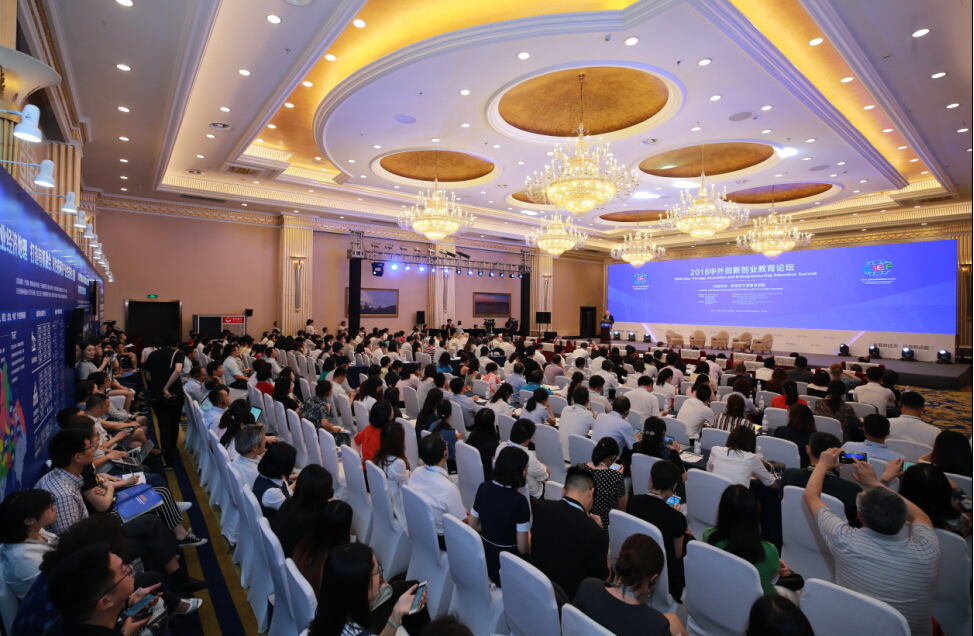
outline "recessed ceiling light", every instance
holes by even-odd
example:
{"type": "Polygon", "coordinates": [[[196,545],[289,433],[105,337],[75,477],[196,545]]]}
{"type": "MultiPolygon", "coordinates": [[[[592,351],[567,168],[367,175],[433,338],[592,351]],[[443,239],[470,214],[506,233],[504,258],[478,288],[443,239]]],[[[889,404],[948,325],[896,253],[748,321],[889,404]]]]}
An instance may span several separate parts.
{"type": "Polygon", "coordinates": [[[355,163],[355,160],[353,159],[349,159],[348,162],[351,163],[355,163]]]}
{"type": "Polygon", "coordinates": [[[855,190],[852,192],[856,193],[860,193],[862,191],[860,190],[855,190]]]}
{"type": "Polygon", "coordinates": [[[521,52],[517,54],[518,59],[525,60],[529,58],[530,54],[527,52],[521,52]]]}
{"type": "Polygon", "coordinates": [[[126,159],[120,159],[119,161],[123,163],[128,163],[128,160],[126,159]]]}
{"type": "Polygon", "coordinates": [[[254,140],[259,143],[263,143],[265,141],[261,138],[257,138],[259,139],[254,140]]]}
{"type": "Polygon", "coordinates": [[[818,37],[809,41],[809,45],[814,46],[820,45],[824,42],[823,38],[818,37]]]}
{"type": "Polygon", "coordinates": [[[396,189],[398,189],[401,187],[397,185],[393,187],[396,189]]]}
{"type": "Polygon", "coordinates": [[[691,131],[695,132],[700,130],[701,128],[698,126],[694,126],[696,127],[691,128],[691,131]]]}
{"type": "Polygon", "coordinates": [[[766,105],[760,108],[763,111],[767,111],[772,109],[773,107],[770,105],[766,105]]]}
{"type": "Polygon", "coordinates": [[[244,76],[248,76],[251,74],[249,70],[243,69],[241,69],[237,72],[241,75],[244,76]]]}
{"type": "Polygon", "coordinates": [[[705,66],[709,65],[712,61],[712,59],[710,58],[704,58],[700,60],[696,63],[700,66],[705,66]]]}
{"type": "Polygon", "coordinates": [[[852,81],[853,81],[854,78],[852,77],[845,77],[840,80],[840,82],[844,83],[848,83],[852,81]]]}
{"type": "Polygon", "coordinates": [[[721,95],[714,95],[710,97],[710,101],[718,101],[720,98],[721,100],[721,95]]]}
{"type": "Polygon", "coordinates": [[[129,138],[127,137],[121,136],[120,135],[119,140],[125,141],[129,141],[129,138]]]}
{"type": "Polygon", "coordinates": [[[536,211],[532,210],[525,210],[521,209],[520,212],[521,214],[529,216],[537,216],[540,214],[536,211]]]}
{"type": "Polygon", "coordinates": [[[863,179],[858,182],[863,183],[865,183],[869,181],[865,179],[864,179],[863,179]]]}
{"type": "Polygon", "coordinates": [[[197,155],[196,157],[200,159],[206,158],[202,155],[197,155]]]}
{"type": "Polygon", "coordinates": [[[314,158],[316,161],[320,161],[321,159],[321,157],[317,156],[314,158]]]}
{"type": "Polygon", "coordinates": [[[546,152],[547,156],[553,156],[554,153],[551,151],[546,152]]]}
{"type": "Polygon", "coordinates": [[[223,112],[230,112],[230,108],[226,107],[222,107],[219,109],[223,112]]]}
{"type": "Polygon", "coordinates": [[[122,6],[127,7],[132,7],[133,5],[133,0],[116,0],[116,2],[122,6]]]}
{"type": "Polygon", "coordinates": [[[783,176],[782,174],[778,174],[774,175],[775,177],[779,178],[783,176]]]}
{"type": "Polygon", "coordinates": [[[313,83],[309,81],[303,81],[302,84],[305,87],[312,87],[313,85],[313,83]]]}
{"type": "Polygon", "coordinates": [[[259,184],[260,182],[256,180],[252,182],[254,183],[252,184],[259,184]]]}
{"type": "Polygon", "coordinates": [[[324,56],[327,61],[334,61],[337,59],[335,55],[331,54],[327,54],[324,56]]]}
{"type": "Polygon", "coordinates": [[[469,128],[470,126],[470,124],[468,123],[462,123],[461,126],[463,128],[469,128]]]}
{"type": "Polygon", "coordinates": [[[806,161],[808,161],[812,159],[812,157],[805,157],[801,160],[806,161]]]}
{"type": "Polygon", "coordinates": [[[116,67],[119,70],[127,72],[133,70],[128,65],[122,64],[117,64],[116,67]]]}
{"type": "Polygon", "coordinates": [[[431,142],[437,143],[441,140],[438,138],[431,138],[431,142]]]}
{"type": "Polygon", "coordinates": [[[893,129],[891,128],[886,128],[888,129],[883,129],[883,131],[881,132],[888,133],[893,131],[893,129]]]}
{"type": "Polygon", "coordinates": [[[206,137],[212,139],[216,137],[212,134],[206,134],[206,137]]]}
{"type": "Polygon", "coordinates": [[[493,202],[494,204],[493,200],[489,200],[488,203],[492,204],[493,202]]]}
{"type": "MultiPolygon", "coordinates": [[[[381,147],[381,145],[375,144],[373,146],[374,149],[380,149],[381,147]]],[[[319,157],[318,159],[320,159],[319,157]]]]}
{"type": "Polygon", "coordinates": [[[916,162],[919,160],[916,158],[912,159],[911,158],[910,162],[916,162]]]}
{"type": "Polygon", "coordinates": [[[287,102],[283,105],[287,108],[294,108],[294,104],[289,102],[287,102]]]}
{"type": "Polygon", "coordinates": [[[126,176],[120,176],[121,179],[126,180],[129,178],[126,176]]]}
{"type": "Polygon", "coordinates": [[[929,174],[929,172],[927,171],[921,171],[920,174],[929,174]]]}
{"type": "Polygon", "coordinates": [[[360,19],[357,19],[353,20],[353,26],[354,26],[358,28],[364,28],[366,25],[365,21],[360,19]]]}
{"type": "Polygon", "coordinates": [[[470,91],[467,89],[461,89],[459,92],[460,95],[466,96],[470,94],[470,91]]]}
{"type": "Polygon", "coordinates": [[[122,188],[119,190],[123,191],[127,191],[129,189],[125,188],[122,188]]]}
{"type": "Polygon", "coordinates": [[[500,146],[499,144],[495,144],[492,146],[495,150],[496,149],[500,148],[500,146]]]}
{"type": "Polygon", "coordinates": [[[903,145],[905,146],[900,146],[896,148],[899,150],[907,149],[907,146],[903,145]]]}
{"type": "Polygon", "coordinates": [[[810,139],[806,139],[806,143],[811,143],[816,141],[816,138],[808,138],[810,139]]]}
{"type": "Polygon", "coordinates": [[[519,161],[518,164],[519,165],[524,165],[524,162],[523,161],[519,161]]]}
{"type": "Polygon", "coordinates": [[[268,126],[267,127],[271,129],[276,129],[276,125],[272,124],[268,124],[268,126]]]}
{"type": "Polygon", "coordinates": [[[313,189],[309,189],[308,192],[310,193],[314,193],[314,190],[313,189]]]}
{"type": "Polygon", "coordinates": [[[841,166],[846,165],[846,162],[844,161],[840,162],[838,162],[837,165],[841,166]]]}
{"type": "Polygon", "coordinates": [[[360,175],[360,178],[364,178],[362,179],[366,178],[366,175],[360,175]]]}
{"type": "Polygon", "coordinates": [[[863,107],[864,110],[871,110],[875,108],[875,106],[873,105],[868,105],[863,107]]]}
{"type": "Polygon", "coordinates": [[[769,129],[766,129],[761,131],[762,134],[767,134],[771,132],[773,130],[769,129]]]}
{"type": "Polygon", "coordinates": [[[346,217],[342,216],[339,216],[340,219],[344,219],[346,217]]]}
{"type": "Polygon", "coordinates": [[[938,72],[931,75],[931,79],[936,79],[944,77],[947,73],[945,72],[938,72]]]}
{"type": "Polygon", "coordinates": [[[122,106],[120,106],[119,105],[118,110],[125,113],[129,113],[130,111],[130,109],[126,107],[122,106]]]}
{"type": "Polygon", "coordinates": [[[357,198],[358,201],[362,201],[364,199],[360,198],[357,198]]]}
{"type": "Polygon", "coordinates": [[[639,41],[638,37],[629,37],[631,38],[627,38],[624,42],[627,46],[631,46],[637,44],[639,41]]]}
{"type": "Polygon", "coordinates": [[[267,21],[271,23],[272,24],[280,24],[281,22],[281,18],[276,15],[270,14],[266,16],[267,21]]]}
{"type": "Polygon", "coordinates": [[[951,109],[955,108],[959,106],[959,103],[952,103],[948,105],[947,104],[946,108],[951,109]]]}
{"type": "Polygon", "coordinates": [[[917,38],[921,37],[929,33],[929,29],[924,28],[916,31],[912,33],[912,37],[917,38]]]}
{"type": "Polygon", "coordinates": [[[833,178],[839,176],[836,174],[829,174],[830,178],[833,178]]]}

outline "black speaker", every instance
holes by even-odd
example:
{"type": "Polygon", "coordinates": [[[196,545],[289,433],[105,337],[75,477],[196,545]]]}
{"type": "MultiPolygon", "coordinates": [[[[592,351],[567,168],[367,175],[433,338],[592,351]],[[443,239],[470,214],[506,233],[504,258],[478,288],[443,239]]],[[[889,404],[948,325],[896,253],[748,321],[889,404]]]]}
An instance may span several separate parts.
{"type": "Polygon", "coordinates": [[[543,335],[543,341],[551,343],[557,336],[557,331],[545,331],[543,335]]]}
{"type": "Polygon", "coordinates": [[[245,309],[245,317],[249,317],[247,318],[253,317],[253,309],[245,309]]]}
{"type": "Polygon", "coordinates": [[[551,324],[551,312],[536,312],[536,322],[540,324],[551,324]]]}
{"type": "Polygon", "coordinates": [[[416,324],[421,326],[426,324],[426,311],[416,311],[416,324]]]}

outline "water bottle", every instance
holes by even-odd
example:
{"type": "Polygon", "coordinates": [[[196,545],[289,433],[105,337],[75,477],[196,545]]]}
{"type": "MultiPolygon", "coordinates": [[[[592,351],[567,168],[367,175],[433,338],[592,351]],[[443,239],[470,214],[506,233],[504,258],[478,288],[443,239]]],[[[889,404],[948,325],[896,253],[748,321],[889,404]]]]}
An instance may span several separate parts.
{"type": "Polygon", "coordinates": [[[700,454],[700,440],[701,439],[697,438],[694,440],[693,447],[693,453],[696,454],[700,454]]]}
{"type": "Polygon", "coordinates": [[[765,399],[763,395],[759,398],[759,407],[762,411],[763,410],[765,409],[765,399]]]}

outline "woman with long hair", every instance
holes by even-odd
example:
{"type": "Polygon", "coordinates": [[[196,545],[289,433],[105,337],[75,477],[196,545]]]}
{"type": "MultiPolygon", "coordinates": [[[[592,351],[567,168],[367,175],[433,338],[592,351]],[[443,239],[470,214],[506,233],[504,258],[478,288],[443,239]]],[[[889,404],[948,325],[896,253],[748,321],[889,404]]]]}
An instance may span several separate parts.
{"type": "Polygon", "coordinates": [[[862,422],[851,407],[845,403],[846,385],[840,380],[831,380],[828,387],[828,396],[817,401],[815,405],[815,413],[836,419],[841,423],[843,434],[843,442],[852,441],[860,442],[865,440],[862,428],[862,422]]]}
{"type": "Polygon", "coordinates": [[[472,355],[461,368],[460,373],[461,378],[463,378],[465,387],[467,390],[471,390],[473,380],[480,379],[480,364],[478,358],[472,355]]]}
{"type": "Polygon", "coordinates": [[[514,392],[513,386],[505,382],[498,387],[495,392],[486,405],[486,408],[490,409],[497,415],[511,415],[512,408],[509,404],[514,392]]]}
{"type": "Polygon", "coordinates": [[[373,463],[385,473],[391,508],[394,520],[404,531],[408,533],[401,492],[402,486],[406,485],[409,479],[411,467],[405,453],[405,430],[402,424],[394,421],[381,430],[379,448],[373,458],[373,463]]]}
{"type": "Polygon", "coordinates": [[[380,434],[384,428],[394,421],[394,413],[391,403],[384,401],[380,401],[375,403],[369,413],[369,424],[353,438],[352,448],[360,453],[363,463],[363,471],[365,461],[371,461],[380,447],[380,434]]]}
{"type": "MultiPolygon", "coordinates": [[[[398,419],[403,417],[402,413],[399,407],[401,390],[395,385],[400,381],[396,378],[396,384],[390,383],[388,388],[384,392],[383,399],[392,405],[394,413],[394,419],[398,419]]],[[[394,375],[390,373],[388,377],[394,375]]],[[[394,379],[390,377],[389,380],[394,379]]]]}
{"type": "Polygon", "coordinates": [[[785,380],[782,385],[782,394],[773,398],[770,406],[774,408],[787,409],[796,404],[801,404],[807,406],[807,402],[799,397],[797,383],[792,380],[785,380]]]}
{"type": "Polygon", "coordinates": [[[807,395],[814,397],[823,398],[827,396],[830,379],[829,373],[825,369],[819,368],[814,373],[812,382],[808,386],[806,390],[807,395]]]}
{"type": "Polygon", "coordinates": [[[940,468],[944,473],[972,477],[972,456],[970,444],[966,436],[958,431],[944,431],[939,433],[934,443],[933,450],[920,458],[920,462],[928,462],[940,468]]]}
{"type": "Polygon", "coordinates": [[[317,594],[321,583],[321,576],[328,554],[337,546],[349,543],[353,513],[351,506],[340,500],[334,499],[324,503],[313,523],[312,529],[294,548],[292,557],[299,570],[317,594]]]}
{"type": "Polygon", "coordinates": [[[429,429],[431,433],[439,433],[446,440],[449,450],[447,461],[450,473],[456,472],[455,451],[455,446],[457,441],[463,439],[463,433],[455,430],[450,423],[454,405],[451,401],[444,399],[437,404],[436,409],[436,421],[432,423],[429,429]]]}
{"type": "Polygon", "coordinates": [[[660,410],[672,411],[675,397],[677,393],[677,388],[673,383],[675,377],[671,368],[663,368],[658,374],[655,385],[652,393],[664,395],[666,404],[665,408],[660,410]]]}
{"type": "Polygon", "coordinates": [[[416,427],[417,441],[421,440],[421,432],[429,429],[438,419],[436,412],[437,406],[440,402],[444,400],[444,392],[438,388],[433,388],[428,391],[424,402],[416,419],[416,427]]]}
{"type": "Polygon", "coordinates": [[[293,378],[285,375],[282,368],[282,372],[275,382],[275,386],[273,396],[274,400],[283,404],[286,409],[294,410],[301,418],[301,411],[299,403],[292,396],[294,384],[293,378]]]}
{"type": "Polygon", "coordinates": [[[572,374],[570,383],[558,393],[565,397],[569,406],[573,404],[573,397],[575,389],[579,386],[581,386],[585,379],[583,373],[577,371],[572,374]]]}
{"type": "Polygon", "coordinates": [[[548,404],[549,392],[544,388],[539,388],[534,390],[531,397],[527,402],[520,417],[530,420],[536,424],[547,424],[552,426],[556,426],[557,422],[555,417],[548,404]]]}
{"type": "Polygon", "coordinates": [[[752,422],[746,418],[746,403],[744,398],[740,394],[732,393],[727,396],[725,412],[716,414],[713,427],[720,430],[731,431],[739,426],[753,427],[752,422]]]}
{"type": "Polygon", "coordinates": [[[227,448],[232,460],[236,457],[237,453],[232,443],[236,435],[243,426],[255,424],[256,420],[250,409],[251,409],[249,402],[245,399],[239,399],[234,401],[221,417],[217,432],[220,436],[220,444],[227,448]]]}
{"type": "Polygon", "coordinates": [[[449,352],[445,350],[439,357],[437,361],[437,372],[442,373],[453,373],[452,360],[449,352]]]}
{"type": "Polygon", "coordinates": [[[497,448],[500,442],[496,425],[496,413],[492,409],[484,408],[476,413],[474,419],[474,425],[465,443],[477,449],[480,454],[484,472],[484,481],[490,480],[493,468],[492,463],[497,448]]]}
{"type": "Polygon", "coordinates": [[[972,534],[972,516],[971,499],[935,465],[926,463],[917,463],[900,475],[899,494],[913,503],[927,514],[935,528],[947,530],[966,538],[972,534]]]}
{"type": "Polygon", "coordinates": [[[577,465],[592,473],[595,481],[595,495],[590,512],[600,517],[603,529],[608,533],[609,525],[609,514],[611,510],[616,509],[625,511],[626,505],[626,491],[622,466],[615,463],[620,454],[619,446],[615,439],[607,436],[599,440],[592,452],[590,462],[577,465]]]}
{"type": "Polygon", "coordinates": [[[295,546],[302,541],[311,530],[315,520],[323,507],[334,495],[332,475],[320,465],[310,464],[301,471],[296,479],[292,496],[283,503],[271,524],[272,529],[279,538],[286,558],[290,558],[295,546]]]}
{"type": "Polygon", "coordinates": [[[772,436],[790,441],[797,445],[800,457],[800,467],[805,468],[811,464],[806,449],[812,435],[817,432],[814,416],[810,408],[805,404],[799,403],[789,407],[787,425],[776,427],[772,436]]]}
{"type": "Polygon", "coordinates": [[[707,471],[722,476],[735,483],[748,486],[752,476],[768,487],[777,487],[777,481],[766,469],[756,447],[756,435],[752,428],[740,426],[732,430],[725,442],[726,446],[714,446],[711,450],[707,465],[707,471]]]}
{"type": "Polygon", "coordinates": [[[767,384],[766,390],[772,392],[780,394],[784,394],[784,382],[788,379],[786,371],[780,368],[776,368],[772,373],[771,377],[767,384]]]}

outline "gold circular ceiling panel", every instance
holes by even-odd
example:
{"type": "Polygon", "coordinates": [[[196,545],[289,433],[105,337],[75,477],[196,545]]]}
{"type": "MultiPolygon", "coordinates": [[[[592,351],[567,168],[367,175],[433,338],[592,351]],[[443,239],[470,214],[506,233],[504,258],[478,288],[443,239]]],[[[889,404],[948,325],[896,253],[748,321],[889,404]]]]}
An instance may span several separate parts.
{"type": "Polygon", "coordinates": [[[696,178],[705,170],[706,175],[713,176],[737,172],[760,164],[773,156],[776,150],[770,145],[744,142],[725,142],[686,147],[667,151],[646,159],[639,164],[639,169],[647,174],[667,178],[696,178]]]}
{"type": "Polygon", "coordinates": [[[620,67],[593,67],[558,71],[531,78],[509,89],[499,101],[498,110],[502,119],[513,127],[533,134],[556,137],[576,136],[580,117],[579,84],[578,75],[584,73],[584,125],[590,135],[600,135],[632,127],[653,117],[665,106],[669,97],[669,91],[661,79],[645,71],[620,67]]]}
{"type": "Polygon", "coordinates": [[[479,157],[466,153],[450,151],[420,150],[395,153],[382,158],[378,163],[383,169],[394,175],[412,180],[432,182],[436,176],[440,182],[450,183],[475,180],[490,174],[495,168],[494,164],[479,157]]]}
{"type": "Polygon", "coordinates": [[[613,212],[600,215],[598,219],[618,223],[641,223],[656,222],[666,215],[666,210],[641,210],[637,211],[625,211],[613,212]]]}
{"type": "Polygon", "coordinates": [[[808,182],[797,182],[795,183],[777,184],[773,186],[764,186],[740,190],[727,194],[727,199],[738,204],[753,204],[757,205],[764,204],[769,204],[773,201],[779,203],[809,198],[829,191],[833,187],[830,183],[808,182]]]}

